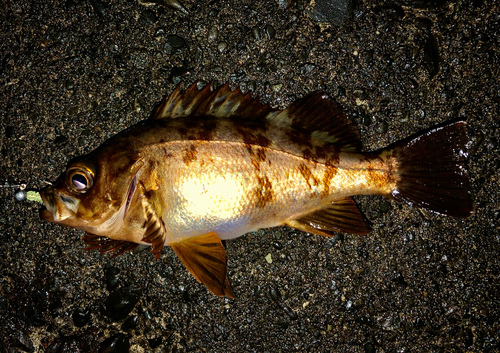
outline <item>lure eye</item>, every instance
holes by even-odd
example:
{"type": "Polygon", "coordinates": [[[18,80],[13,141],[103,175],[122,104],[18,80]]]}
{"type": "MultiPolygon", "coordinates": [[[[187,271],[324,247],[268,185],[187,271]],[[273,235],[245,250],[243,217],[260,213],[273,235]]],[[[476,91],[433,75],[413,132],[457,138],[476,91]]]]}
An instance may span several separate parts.
{"type": "Polygon", "coordinates": [[[82,194],[87,192],[91,188],[93,184],[93,177],[90,171],[83,168],[77,167],[79,168],[72,168],[68,170],[67,175],[68,176],[67,180],[67,184],[71,191],[78,194],[82,194]]]}

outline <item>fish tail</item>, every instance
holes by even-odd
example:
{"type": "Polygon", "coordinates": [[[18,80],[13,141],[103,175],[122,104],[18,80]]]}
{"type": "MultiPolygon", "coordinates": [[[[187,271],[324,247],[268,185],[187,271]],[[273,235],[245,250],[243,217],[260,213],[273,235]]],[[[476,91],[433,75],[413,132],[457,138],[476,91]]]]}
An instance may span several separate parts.
{"type": "Polygon", "coordinates": [[[382,151],[382,155],[393,161],[394,170],[393,174],[396,180],[396,187],[391,195],[398,200],[403,200],[410,203],[443,214],[463,218],[469,217],[473,211],[473,204],[466,166],[468,154],[466,145],[467,141],[466,126],[466,121],[456,121],[432,128],[423,133],[398,142],[388,147],[382,151]]]}

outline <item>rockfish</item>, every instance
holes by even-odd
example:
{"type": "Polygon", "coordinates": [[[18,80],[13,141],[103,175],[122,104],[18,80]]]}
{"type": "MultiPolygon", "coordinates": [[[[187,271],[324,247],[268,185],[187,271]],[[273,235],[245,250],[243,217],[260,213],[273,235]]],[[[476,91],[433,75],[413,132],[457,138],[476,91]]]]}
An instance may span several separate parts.
{"type": "Polygon", "coordinates": [[[214,90],[208,85],[199,90],[194,83],[183,93],[180,86],[157,107],[150,118],[117,134],[91,153],[72,161],[54,184],[41,191],[41,196],[46,208],[40,214],[43,219],[85,231],[83,239],[89,247],[117,255],[132,250],[139,244],[149,244],[157,259],[165,245],[170,246],[185,266],[198,281],[203,283],[216,295],[234,297],[227,276],[225,249],[221,241],[234,238],[259,229],[284,225],[317,235],[330,236],[338,232],[365,234],[371,230],[350,196],[377,194],[403,201],[446,215],[465,218],[471,215],[473,207],[466,167],[467,151],[466,122],[456,121],[438,126],[377,151],[362,154],[358,134],[352,121],[347,118],[340,107],[321,92],[312,93],[292,104],[284,110],[273,109],[239,90],[231,91],[228,83],[214,90]]]}

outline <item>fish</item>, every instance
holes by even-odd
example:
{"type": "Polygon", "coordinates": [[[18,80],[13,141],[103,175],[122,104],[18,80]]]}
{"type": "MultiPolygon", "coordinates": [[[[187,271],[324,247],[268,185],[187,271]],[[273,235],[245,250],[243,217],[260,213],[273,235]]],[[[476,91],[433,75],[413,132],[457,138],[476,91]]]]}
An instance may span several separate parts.
{"type": "Polygon", "coordinates": [[[227,83],[214,89],[210,83],[199,89],[197,81],[184,90],[181,84],[155,108],[150,117],[110,138],[89,154],[75,158],[53,184],[40,191],[44,206],[39,215],[45,220],[84,231],[83,240],[89,248],[117,256],[132,250],[140,244],[147,244],[157,260],[165,246],[170,246],[189,272],[217,296],[235,298],[227,277],[227,262],[224,242],[263,228],[286,226],[317,235],[332,236],[340,232],[364,235],[370,233],[370,226],[351,196],[377,194],[448,216],[467,218],[473,213],[473,203],[467,169],[467,124],[464,120],[451,121],[433,127],[376,151],[362,152],[360,138],[355,123],[347,117],[340,105],[321,92],[313,92],[297,100],[282,110],[273,108],[239,89],[231,90],[227,83]]]}

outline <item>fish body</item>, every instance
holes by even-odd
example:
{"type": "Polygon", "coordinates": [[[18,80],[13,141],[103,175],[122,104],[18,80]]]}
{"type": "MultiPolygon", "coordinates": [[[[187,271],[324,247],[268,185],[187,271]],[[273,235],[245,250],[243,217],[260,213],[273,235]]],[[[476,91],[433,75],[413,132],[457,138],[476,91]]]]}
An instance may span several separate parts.
{"type": "Polygon", "coordinates": [[[461,217],[470,216],[473,207],[464,165],[467,157],[465,122],[456,122],[434,128],[416,137],[401,141],[377,152],[361,153],[357,133],[352,122],[345,117],[340,107],[321,93],[313,93],[294,103],[283,111],[271,109],[239,91],[231,91],[227,84],[212,91],[208,85],[199,91],[194,83],[183,93],[177,88],[172,95],[163,101],[150,118],[118,134],[89,155],[73,161],[54,184],[40,193],[47,209],[41,212],[44,219],[86,231],[84,239],[90,247],[105,252],[123,253],[140,244],[151,244],[151,250],[158,258],[164,245],[170,245],[191,273],[217,295],[234,296],[226,278],[225,252],[221,240],[235,238],[249,232],[263,228],[285,225],[316,234],[328,236],[338,231],[365,234],[371,230],[349,196],[375,194],[404,200],[440,213],[461,217]]]}

